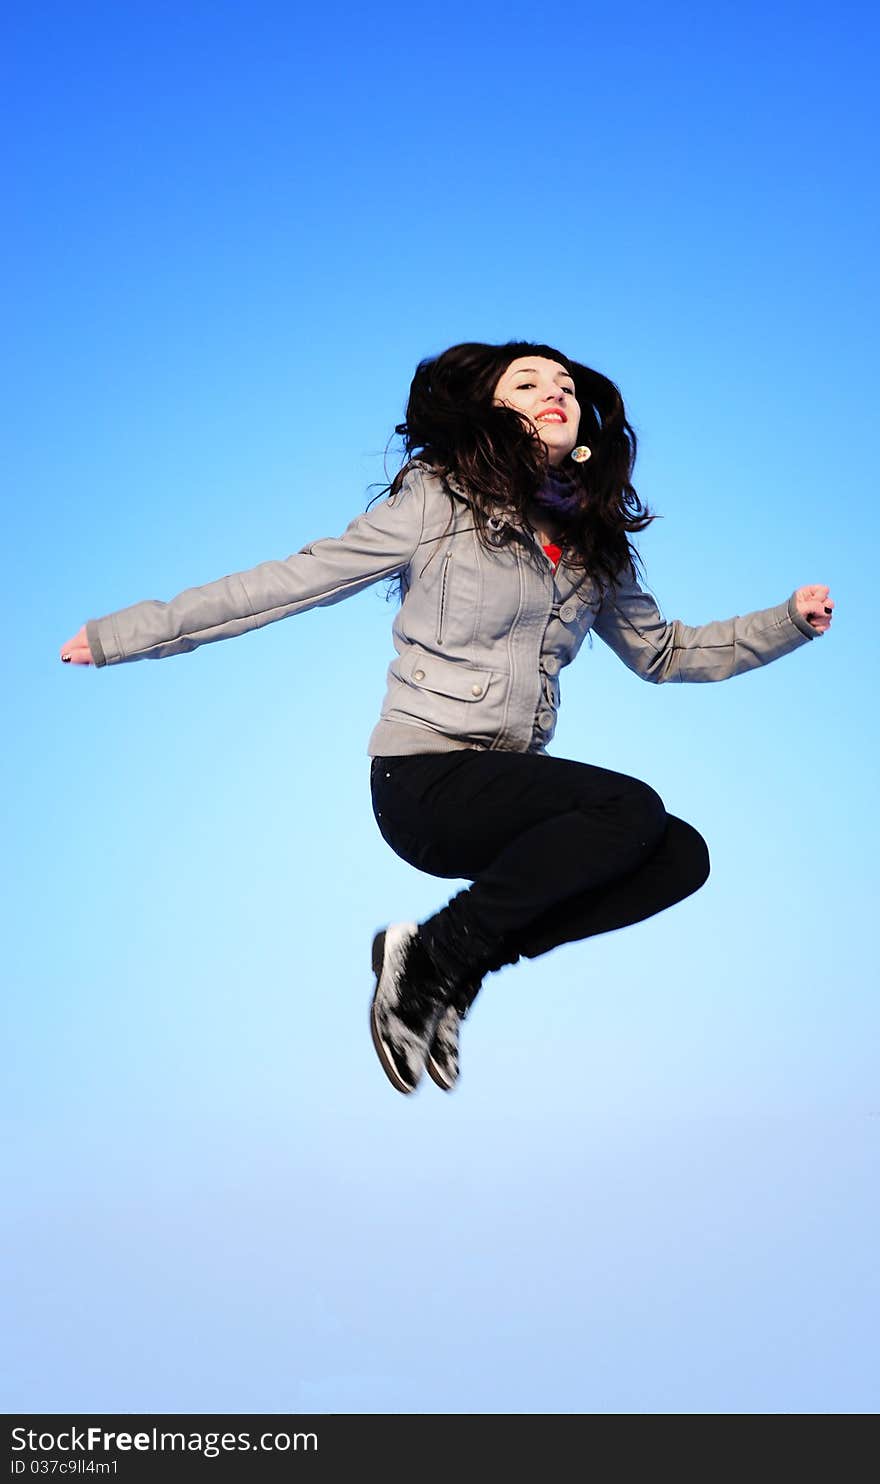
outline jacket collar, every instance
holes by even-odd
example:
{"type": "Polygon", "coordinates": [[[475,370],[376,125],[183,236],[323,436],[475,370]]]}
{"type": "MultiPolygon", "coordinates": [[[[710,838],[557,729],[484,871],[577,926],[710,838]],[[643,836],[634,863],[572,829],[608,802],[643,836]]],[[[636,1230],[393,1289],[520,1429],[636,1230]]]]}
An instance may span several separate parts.
{"type": "MultiPolygon", "coordinates": [[[[537,537],[531,533],[513,506],[500,508],[486,519],[495,541],[501,541],[505,528],[510,527],[535,545],[539,545],[537,537]]],[[[571,593],[580,591],[586,579],[577,573],[573,578],[567,570],[564,554],[555,574],[548,572],[559,590],[560,584],[567,584],[567,590],[571,593]]],[[[453,471],[442,476],[444,482],[455,495],[470,504],[470,499],[467,488],[453,471]]],[[[436,476],[438,472],[430,465],[424,463],[423,468],[436,476]]],[[[543,561],[540,568],[544,570],[543,561]]]]}
{"type": "MultiPolygon", "coordinates": [[[[515,507],[511,506],[500,507],[492,514],[487,517],[487,524],[494,533],[501,533],[505,527],[511,526],[522,530],[522,522],[515,507]]],[[[470,496],[467,488],[456,473],[450,471],[443,476],[445,483],[452,492],[470,504],[470,496]]]]}

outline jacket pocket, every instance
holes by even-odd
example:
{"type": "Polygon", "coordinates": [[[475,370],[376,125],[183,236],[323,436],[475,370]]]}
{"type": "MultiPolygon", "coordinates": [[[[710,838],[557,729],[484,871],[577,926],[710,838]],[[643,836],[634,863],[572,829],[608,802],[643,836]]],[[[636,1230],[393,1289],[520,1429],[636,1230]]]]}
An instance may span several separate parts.
{"type": "Polygon", "coordinates": [[[407,668],[406,680],[416,688],[454,700],[475,703],[486,697],[491,682],[497,672],[429,654],[423,651],[417,653],[407,668]]]}

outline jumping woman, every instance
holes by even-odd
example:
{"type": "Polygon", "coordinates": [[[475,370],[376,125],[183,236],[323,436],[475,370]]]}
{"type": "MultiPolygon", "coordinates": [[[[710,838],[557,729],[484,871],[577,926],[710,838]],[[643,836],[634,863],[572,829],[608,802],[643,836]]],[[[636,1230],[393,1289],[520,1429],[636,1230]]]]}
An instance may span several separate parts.
{"type": "Polygon", "coordinates": [[[691,825],[669,813],[651,786],[625,774],[548,755],[560,703],[560,671],[575,659],[587,634],[594,631],[632,671],[652,683],[721,681],[778,659],[830,629],[833,605],[827,585],[804,585],[777,606],[696,627],[666,621],[635,575],[637,554],[628,537],[653,521],[630,483],[638,445],[618,388],[609,378],[543,344],[460,344],[418,365],[402,425],[405,462],[377,505],[355,518],[340,537],[317,540],[292,555],[181,593],[169,603],[147,600],[87,623],[60,651],[63,662],[100,666],[176,655],[345,598],[384,578],[398,581],[400,601],[392,629],[394,648],[380,718],[369,741],[373,809],[382,837],[401,858],[429,874],[472,882],[425,922],[389,924],[372,942],[371,1034],[381,1065],[396,1090],[413,1093],[425,1069],[445,1091],[457,1081],[460,1025],[489,971],[649,918],[698,890],[710,874],[707,844],[691,825]]]}

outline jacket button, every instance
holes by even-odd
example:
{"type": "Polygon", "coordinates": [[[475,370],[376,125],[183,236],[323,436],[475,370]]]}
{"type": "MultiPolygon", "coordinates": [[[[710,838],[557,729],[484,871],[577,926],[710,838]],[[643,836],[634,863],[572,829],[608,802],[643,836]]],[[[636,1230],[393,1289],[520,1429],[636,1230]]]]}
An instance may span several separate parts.
{"type": "Polygon", "coordinates": [[[560,608],[559,613],[560,619],[566,624],[572,622],[576,615],[577,611],[575,605],[567,603],[560,608]]]}
{"type": "Polygon", "coordinates": [[[555,676],[559,669],[560,668],[558,659],[552,656],[548,656],[544,662],[544,669],[548,675],[555,676]]]}
{"type": "Polygon", "coordinates": [[[483,693],[483,686],[477,683],[471,686],[471,692],[474,697],[480,697],[483,693]]]}
{"type": "Polygon", "coordinates": [[[413,672],[413,677],[415,681],[420,682],[425,679],[425,673],[423,669],[419,669],[413,672]]]}
{"type": "Polygon", "coordinates": [[[548,730],[552,727],[554,718],[552,713],[548,711],[542,711],[538,717],[538,724],[542,730],[548,730]]]}

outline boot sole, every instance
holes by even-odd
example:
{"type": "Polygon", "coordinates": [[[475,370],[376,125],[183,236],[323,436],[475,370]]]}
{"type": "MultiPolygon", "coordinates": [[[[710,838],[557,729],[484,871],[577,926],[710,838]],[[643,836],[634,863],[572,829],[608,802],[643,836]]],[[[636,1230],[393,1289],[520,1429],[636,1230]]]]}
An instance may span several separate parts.
{"type": "Polygon", "coordinates": [[[375,1002],[384,961],[385,931],[375,935],[372,946],[372,968],[376,978],[376,986],[370,1008],[370,1026],[373,1043],[382,1068],[395,1089],[407,1096],[415,1091],[415,1087],[404,1082],[383,1042],[377,1021],[375,1002]]]}
{"type": "Polygon", "coordinates": [[[451,1092],[457,1084],[457,1079],[451,1082],[444,1078],[430,1054],[426,1061],[426,1069],[433,1082],[442,1090],[446,1092],[451,1092]]]}

